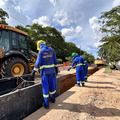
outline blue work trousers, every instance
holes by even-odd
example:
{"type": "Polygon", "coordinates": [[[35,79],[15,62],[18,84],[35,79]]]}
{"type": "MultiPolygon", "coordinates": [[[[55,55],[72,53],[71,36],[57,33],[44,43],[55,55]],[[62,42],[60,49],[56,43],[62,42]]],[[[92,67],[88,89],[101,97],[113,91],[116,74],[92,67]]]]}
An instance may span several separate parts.
{"type": "Polygon", "coordinates": [[[86,64],[84,67],[84,76],[86,80],[87,78],[88,70],[88,66],[86,64]]]}
{"type": "Polygon", "coordinates": [[[43,93],[44,103],[45,106],[49,106],[49,97],[51,99],[55,99],[56,87],[56,74],[46,74],[48,75],[43,75],[42,78],[42,89],[43,93]]]}
{"type": "Polygon", "coordinates": [[[76,70],[76,79],[77,81],[76,80],[77,84],[79,84],[84,82],[84,70],[83,66],[79,66],[81,67],[77,67],[76,70]]]}

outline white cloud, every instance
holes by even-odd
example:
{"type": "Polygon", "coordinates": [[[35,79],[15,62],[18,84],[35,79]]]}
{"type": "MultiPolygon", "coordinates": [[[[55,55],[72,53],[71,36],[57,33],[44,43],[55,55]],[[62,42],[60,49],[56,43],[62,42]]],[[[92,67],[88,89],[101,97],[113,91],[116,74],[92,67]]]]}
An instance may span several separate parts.
{"type": "Polygon", "coordinates": [[[21,7],[19,6],[15,6],[14,9],[18,12],[20,13],[21,11],[21,7]]]}
{"type": "Polygon", "coordinates": [[[35,19],[31,22],[33,23],[37,23],[41,25],[43,25],[43,27],[50,26],[50,21],[48,17],[46,16],[42,16],[37,19],[35,19]]]}
{"type": "Polygon", "coordinates": [[[50,3],[54,6],[56,6],[57,0],[49,0],[50,3]]]}
{"type": "Polygon", "coordinates": [[[92,38],[95,40],[99,41],[103,36],[103,35],[100,30],[101,26],[100,27],[99,21],[97,17],[93,16],[93,17],[89,19],[89,23],[91,30],[92,28],[93,34],[92,38]]]}
{"type": "Polygon", "coordinates": [[[2,5],[3,7],[5,3],[4,0],[1,0],[0,3],[0,8],[2,5]]]}
{"type": "Polygon", "coordinates": [[[120,0],[113,0],[113,7],[120,5],[120,0]]]}
{"type": "Polygon", "coordinates": [[[93,32],[99,32],[100,28],[99,22],[97,17],[93,16],[93,17],[89,19],[89,23],[91,28],[92,28],[93,32]]]}
{"type": "Polygon", "coordinates": [[[19,24],[20,25],[26,25],[26,24],[28,21],[27,16],[23,13],[23,9],[21,5],[19,4],[18,0],[0,0],[0,7],[8,13],[9,17],[9,19],[7,18],[6,20],[9,25],[13,25],[14,26],[19,24]]]}
{"type": "Polygon", "coordinates": [[[0,0],[0,7],[4,7],[6,3],[8,0],[0,0]]]}
{"type": "Polygon", "coordinates": [[[102,34],[100,30],[101,26],[99,23],[99,21],[97,17],[93,16],[93,17],[89,19],[89,23],[90,27],[92,30],[93,31],[93,35],[91,36],[93,40],[92,43],[93,43],[92,46],[97,49],[101,44],[100,40],[101,40],[104,35],[103,36],[103,32],[102,34]]]}
{"type": "Polygon", "coordinates": [[[69,28],[63,28],[61,31],[63,36],[77,36],[81,35],[82,29],[82,27],[80,26],[78,26],[74,28],[73,27],[69,28]]]}
{"type": "Polygon", "coordinates": [[[26,17],[29,22],[31,19],[27,14],[26,17]]]}
{"type": "Polygon", "coordinates": [[[94,42],[93,45],[96,49],[97,48],[101,45],[101,42],[97,41],[98,42],[94,42]]]}
{"type": "Polygon", "coordinates": [[[63,28],[61,31],[63,36],[71,36],[74,30],[73,28],[63,28]]]}
{"type": "Polygon", "coordinates": [[[82,31],[82,27],[81,26],[77,26],[76,29],[76,33],[80,34],[82,31]]]}
{"type": "Polygon", "coordinates": [[[78,48],[79,46],[80,48],[81,44],[80,41],[82,37],[82,27],[80,26],[78,26],[76,27],[64,28],[61,30],[62,34],[65,38],[66,41],[68,42],[72,42],[76,44],[78,48]]]}
{"type": "Polygon", "coordinates": [[[66,26],[71,24],[72,22],[73,21],[69,19],[68,14],[64,11],[57,11],[54,16],[53,18],[53,22],[57,22],[62,26],[66,26]]]}

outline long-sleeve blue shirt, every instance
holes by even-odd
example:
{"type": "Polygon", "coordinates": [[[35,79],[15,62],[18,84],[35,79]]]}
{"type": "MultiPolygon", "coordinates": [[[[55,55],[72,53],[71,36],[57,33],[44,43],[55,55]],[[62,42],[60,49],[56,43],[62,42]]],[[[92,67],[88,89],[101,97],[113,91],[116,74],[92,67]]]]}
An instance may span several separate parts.
{"type": "Polygon", "coordinates": [[[43,44],[39,47],[41,47],[40,51],[39,51],[37,59],[34,67],[39,69],[40,67],[40,71],[41,75],[48,74],[56,73],[55,68],[55,67],[57,64],[57,60],[56,55],[53,49],[49,47],[44,44],[43,44]]]}
{"type": "Polygon", "coordinates": [[[76,66],[76,70],[79,70],[81,66],[82,68],[84,64],[84,60],[82,56],[78,55],[77,55],[73,57],[75,58],[72,59],[72,67],[76,66]]]}

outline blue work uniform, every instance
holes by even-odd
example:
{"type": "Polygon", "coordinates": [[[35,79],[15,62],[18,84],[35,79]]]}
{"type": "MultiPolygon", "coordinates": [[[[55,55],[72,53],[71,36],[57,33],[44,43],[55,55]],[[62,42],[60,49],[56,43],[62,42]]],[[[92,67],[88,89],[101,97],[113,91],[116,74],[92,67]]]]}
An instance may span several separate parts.
{"type": "Polygon", "coordinates": [[[79,83],[84,83],[84,60],[82,56],[78,55],[77,55],[73,57],[72,62],[72,67],[76,66],[76,80],[78,81],[76,81],[79,86],[81,84],[79,83]]]}
{"type": "Polygon", "coordinates": [[[39,69],[40,67],[40,73],[42,80],[42,87],[44,102],[44,106],[49,106],[49,96],[51,100],[52,99],[55,99],[56,87],[56,72],[55,68],[57,64],[57,60],[56,55],[53,49],[49,47],[44,44],[41,44],[40,47],[40,51],[39,51],[37,59],[35,64],[34,69],[39,69]]]}
{"type": "Polygon", "coordinates": [[[88,70],[88,64],[86,60],[84,62],[84,76],[85,80],[87,80],[88,70]]]}

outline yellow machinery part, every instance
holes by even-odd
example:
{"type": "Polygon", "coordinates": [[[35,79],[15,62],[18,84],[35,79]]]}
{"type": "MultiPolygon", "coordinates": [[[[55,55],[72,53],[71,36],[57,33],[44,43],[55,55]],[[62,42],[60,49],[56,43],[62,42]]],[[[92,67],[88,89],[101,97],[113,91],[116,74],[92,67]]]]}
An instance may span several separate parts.
{"type": "Polygon", "coordinates": [[[19,63],[15,64],[14,64],[11,69],[11,72],[14,77],[21,76],[24,74],[25,70],[23,65],[19,63]]]}
{"type": "Polygon", "coordinates": [[[102,60],[95,60],[94,64],[95,63],[97,65],[104,65],[106,63],[102,60]]]}

